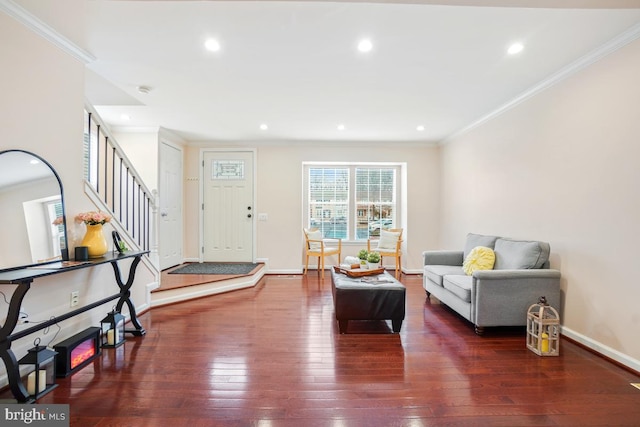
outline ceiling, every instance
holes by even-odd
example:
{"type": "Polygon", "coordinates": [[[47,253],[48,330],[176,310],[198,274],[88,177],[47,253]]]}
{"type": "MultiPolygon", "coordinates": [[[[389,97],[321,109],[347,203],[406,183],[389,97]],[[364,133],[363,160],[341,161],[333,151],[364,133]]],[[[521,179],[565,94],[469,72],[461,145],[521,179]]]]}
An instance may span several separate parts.
{"type": "Polygon", "coordinates": [[[106,123],[115,130],[136,130],[163,127],[190,141],[283,141],[366,141],[438,143],[470,126],[545,82],[622,34],[640,26],[640,9],[583,9],[490,7],[494,4],[533,3],[512,1],[452,2],[481,4],[485,7],[437,4],[286,1],[92,1],[86,1],[85,31],[79,44],[97,59],[88,64],[86,95],[106,123]],[[364,37],[371,39],[374,48],[368,53],[358,52],[357,42],[364,37]],[[204,41],[214,36],[222,46],[217,53],[205,50],[204,41]],[[517,55],[508,55],[506,49],[514,42],[521,42],[525,48],[517,55]],[[149,93],[138,92],[138,86],[148,86],[149,93]]]}

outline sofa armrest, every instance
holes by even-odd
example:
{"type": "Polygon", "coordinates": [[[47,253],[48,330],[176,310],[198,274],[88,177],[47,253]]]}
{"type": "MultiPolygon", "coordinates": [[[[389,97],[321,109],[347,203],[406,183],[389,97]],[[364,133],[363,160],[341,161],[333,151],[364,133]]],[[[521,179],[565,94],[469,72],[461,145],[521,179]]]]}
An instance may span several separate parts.
{"type": "Polygon", "coordinates": [[[512,326],[525,325],[528,307],[537,302],[540,296],[545,296],[550,306],[560,310],[560,271],[551,269],[526,269],[524,270],[495,270],[477,271],[473,273],[472,300],[472,320],[476,326],[512,326]]]}
{"type": "Polygon", "coordinates": [[[441,265],[462,266],[463,262],[463,251],[443,250],[437,251],[423,251],[423,259],[424,265],[441,265]]]}

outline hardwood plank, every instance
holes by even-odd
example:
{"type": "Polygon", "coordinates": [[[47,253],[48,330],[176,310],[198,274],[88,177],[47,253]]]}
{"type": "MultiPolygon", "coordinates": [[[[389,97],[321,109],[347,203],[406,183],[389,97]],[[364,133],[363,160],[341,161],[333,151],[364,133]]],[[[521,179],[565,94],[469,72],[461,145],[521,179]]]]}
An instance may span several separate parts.
{"type": "Polygon", "coordinates": [[[105,349],[97,361],[68,378],[59,380],[59,387],[41,399],[39,403],[69,403],[72,426],[295,426],[316,427],[355,426],[494,426],[637,425],[640,418],[640,392],[628,383],[640,381],[640,377],[562,339],[560,357],[539,357],[526,349],[524,328],[488,328],[484,337],[478,337],[470,324],[443,305],[426,300],[419,276],[401,277],[407,288],[407,316],[399,334],[392,334],[390,322],[352,322],[346,335],[339,334],[333,311],[330,282],[312,275],[292,277],[266,276],[256,287],[153,309],[139,317],[148,334],[144,337],[127,337],[125,345],[117,349],[105,349]]]}

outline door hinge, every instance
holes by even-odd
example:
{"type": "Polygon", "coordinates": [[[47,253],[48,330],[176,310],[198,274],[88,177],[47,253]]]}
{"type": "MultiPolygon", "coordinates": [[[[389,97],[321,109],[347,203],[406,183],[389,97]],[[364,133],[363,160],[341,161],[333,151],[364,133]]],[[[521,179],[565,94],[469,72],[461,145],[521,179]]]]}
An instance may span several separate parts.
{"type": "Polygon", "coordinates": [[[204,203],[202,203],[201,209],[204,210],[204,203]]]}
{"type": "Polygon", "coordinates": [[[205,254],[204,253],[204,247],[201,248],[201,253],[205,254]]]}

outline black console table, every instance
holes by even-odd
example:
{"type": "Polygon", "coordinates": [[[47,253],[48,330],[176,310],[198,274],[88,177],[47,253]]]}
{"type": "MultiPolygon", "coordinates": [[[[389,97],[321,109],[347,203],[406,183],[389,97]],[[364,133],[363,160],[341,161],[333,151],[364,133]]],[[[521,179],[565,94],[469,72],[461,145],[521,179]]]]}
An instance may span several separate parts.
{"type": "Polygon", "coordinates": [[[11,348],[12,342],[106,303],[118,299],[115,310],[120,313],[125,303],[128,307],[131,322],[135,329],[128,329],[124,331],[137,336],[143,336],[146,332],[139,322],[134,305],[130,298],[131,294],[130,289],[134,282],[136,269],[141,259],[149,251],[130,251],[120,254],[109,253],[102,257],[80,263],[70,262],[55,263],[0,272],[0,285],[18,285],[11,297],[5,323],[0,329],[0,356],[5,364],[10,388],[13,394],[19,402],[29,402],[29,395],[21,380],[18,362],[11,348]],[[90,268],[107,263],[112,265],[119,290],[116,294],[63,314],[47,321],[41,322],[36,325],[14,333],[15,328],[19,321],[19,315],[23,299],[35,279],[86,268],[90,268]],[[127,280],[123,284],[118,261],[133,258],[127,280]]]}

